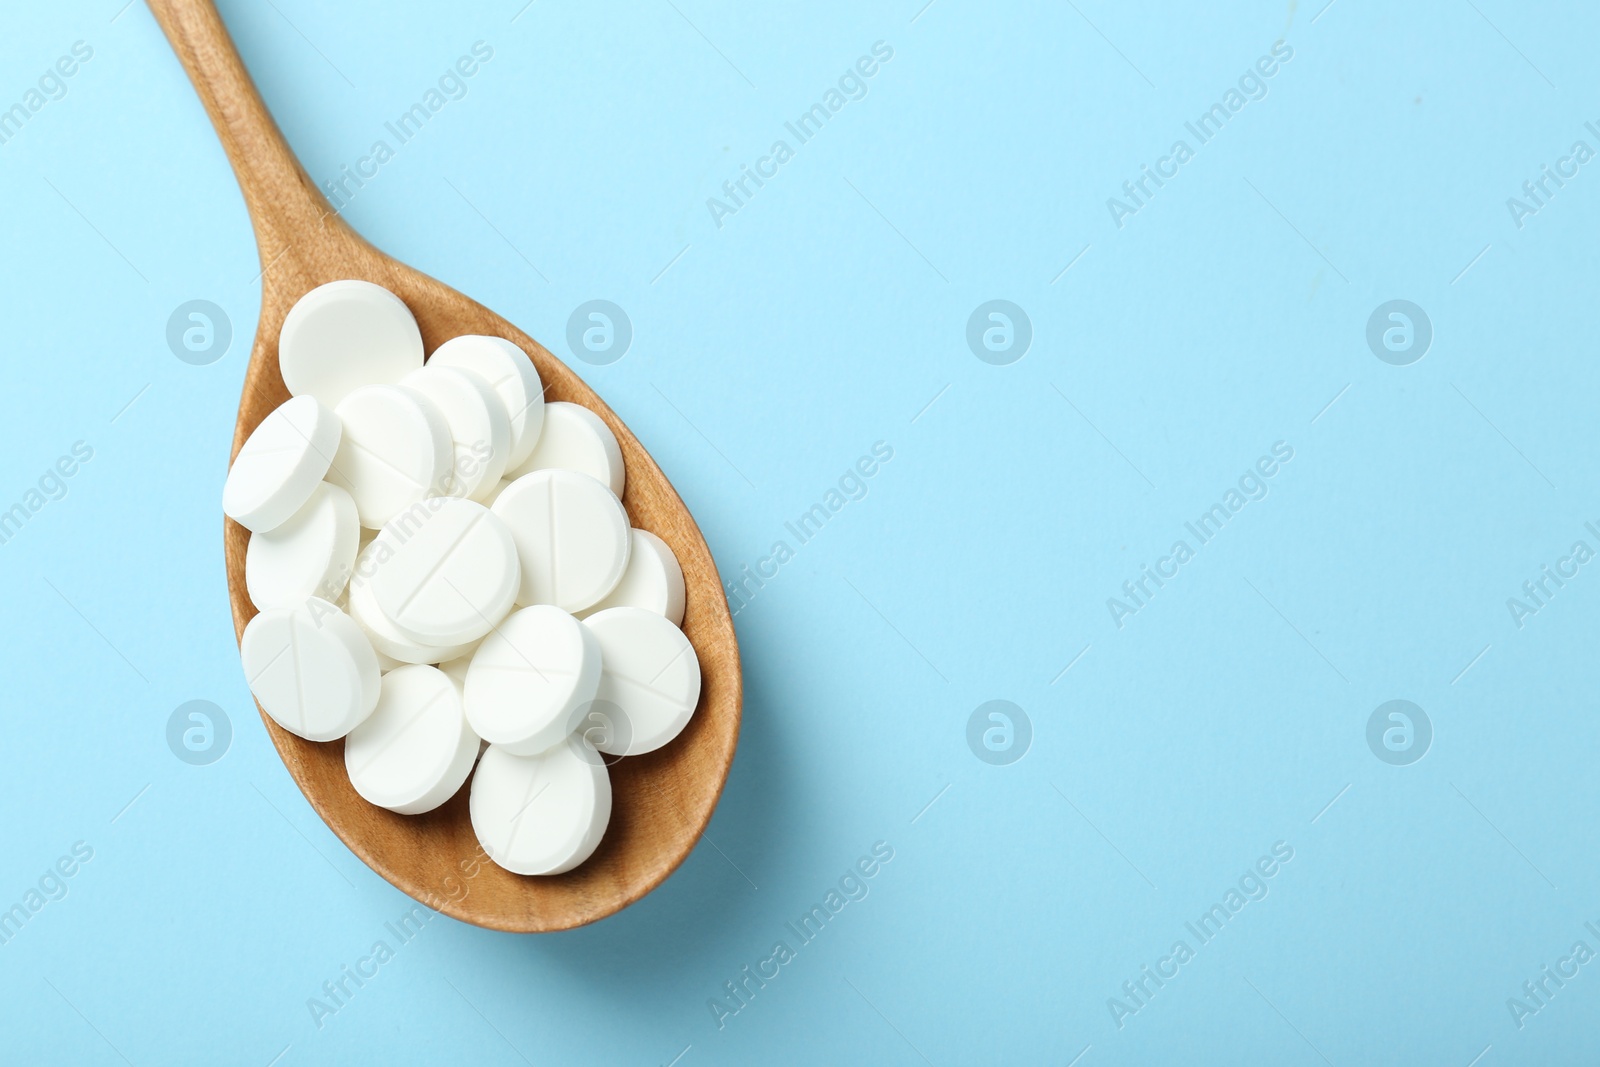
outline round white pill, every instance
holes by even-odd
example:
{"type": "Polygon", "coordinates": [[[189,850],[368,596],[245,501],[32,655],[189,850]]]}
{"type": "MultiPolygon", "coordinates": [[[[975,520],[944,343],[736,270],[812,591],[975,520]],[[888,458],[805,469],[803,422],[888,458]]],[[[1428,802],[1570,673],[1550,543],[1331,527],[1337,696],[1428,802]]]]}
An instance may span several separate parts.
{"type": "Polygon", "coordinates": [[[443,647],[407,638],[384,614],[373,595],[372,580],[391,555],[393,548],[375,537],[358,555],[348,590],[348,610],[375,650],[402,663],[436,664],[465,655],[473,648],[472,641],[443,647]]]}
{"type": "Polygon", "coordinates": [[[311,741],[329,741],[344,736],[370,714],[378,701],[380,678],[378,661],[367,638],[353,620],[328,601],[313,597],[295,606],[270,609],[257,614],[246,627],[240,641],[241,658],[249,687],[262,707],[282,728],[311,741]]]}
{"type": "Polygon", "coordinates": [[[335,409],[344,431],[326,479],[351,492],[363,526],[377,530],[403,510],[431,496],[442,495],[454,453],[448,426],[438,409],[417,394],[393,385],[362,386],[349,394],[335,409]]]}
{"type": "Polygon", "coordinates": [[[510,423],[504,404],[488,384],[478,375],[453,367],[431,363],[405,377],[400,384],[422,395],[442,414],[448,426],[453,445],[453,459],[446,486],[447,495],[465,497],[482,502],[503,476],[510,456],[510,423]]]}
{"type": "Polygon", "coordinates": [[[307,503],[286,522],[272,530],[253,534],[247,546],[245,564],[246,589],[252,603],[261,610],[300,603],[314,595],[330,601],[338,601],[351,574],[358,549],[360,526],[355,506],[347,491],[324,482],[318,484],[307,503]]]}
{"type": "Polygon", "coordinates": [[[329,469],[341,443],[341,426],[336,414],[310,397],[293,397],[266,416],[246,440],[228,473],[223,492],[223,509],[226,514],[253,532],[269,531],[291,518],[306,502],[329,469]]]}
{"type": "Polygon", "coordinates": [[[654,533],[636,528],[630,531],[630,552],[628,566],[616,588],[598,603],[578,614],[582,618],[608,608],[622,606],[640,607],[661,615],[676,625],[681,626],[686,600],[685,582],[681,567],[670,547],[654,533]]]}
{"type": "Polygon", "coordinates": [[[371,803],[402,814],[417,814],[434,809],[454,795],[466,780],[478,755],[479,740],[466,722],[458,690],[437,667],[408,664],[382,676],[380,697],[372,714],[346,736],[344,756],[349,777],[358,794],[371,803]]]}
{"type": "Polygon", "coordinates": [[[520,464],[533,448],[541,434],[545,416],[544,388],[532,360],[515,344],[502,338],[478,335],[466,335],[451,339],[438,347],[429,359],[430,364],[454,367],[475,373],[487,383],[502,400],[510,421],[511,439],[508,467],[520,464]]]}
{"type": "Polygon", "coordinates": [[[631,546],[628,517],[617,497],[603,484],[584,474],[566,470],[541,470],[518,479],[498,496],[490,510],[509,527],[521,561],[521,588],[516,600],[520,604],[552,604],[572,613],[590,607],[611,592],[618,584],[627,568],[631,546]]]}
{"type": "Polygon", "coordinates": [[[286,316],[279,337],[279,366],[285,384],[293,396],[311,395],[332,409],[360,386],[398,383],[405,375],[423,365],[423,345],[416,322],[405,304],[387,289],[363,280],[340,280],[317,287],[298,300],[286,316]]]}
{"type": "Polygon", "coordinates": [[[625,468],[620,446],[610,428],[594,413],[581,405],[565,402],[551,402],[546,405],[544,428],[535,447],[525,460],[508,471],[507,476],[513,479],[540,469],[565,469],[585,473],[609,486],[613,493],[621,498],[625,484],[625,468]]]}
{"type": "Polygon", "coordinates": [[[601,751],[618,756],[637,755],[658,749],[676,737],[690,719],[697,704],[701,686],[701,670],[693,646],[678,628],[655,612],[639,607],[619,607],[596,613],[581,623],[594,634],[600,646],[603,669],[595,699],[597,705],[611,704],[620,709],[625,721],[620,727],[592,738],[601,751]]]}
{"type": "Polygon", "coordinates": [[[596,636],[566,612],[548,605],[539,605],[515,612],[485,639],[474,654],[466,676],[464,701],[469,722],[480,737],[517,755],[531,755],[547,749],[572,732],[582,708],[594,699],[603,669],[596,636]]]}
{"type": "Polygon", "coordinates": [[[434,498],[402,513],[384,527],[374,542],[393,549],[369,579],[373,595],[384,617],[405,637],[424,644],[442,646],[477,641],[499,623],[511,609],[520,586],[520,563],[510,530],[482,504],[455,498],[434,498]]]}
{"type": "Polygon", "coordinates": [[[474,831],[491,860],[514,873],[526,875],[556,874],[572,869],[592,855],[603,836],[611,813],[612,793],[607,769],[583,739],[575,736],[535,757],[516,756],[493,744],[482,757],[473,778],[469,806],[474,831]]]}

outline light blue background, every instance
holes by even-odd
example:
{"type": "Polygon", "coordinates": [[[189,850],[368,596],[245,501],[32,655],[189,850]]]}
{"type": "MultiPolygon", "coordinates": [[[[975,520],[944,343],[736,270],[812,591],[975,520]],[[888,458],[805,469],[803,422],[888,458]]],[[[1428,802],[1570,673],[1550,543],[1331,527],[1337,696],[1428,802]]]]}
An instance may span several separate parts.
{"type": "Polygon", "coordinates": [[[355,160],[478,39],[495,57],[351,203],[346,217],[379,246],[494,307],[574,364],[656,456],[696,515],[727,578],[756,561],[877,440],[895,457],[737,616],[747,695],[739,755],[706,841],[657,893],[596,927],[544,937],[511,937],[436,918],[320,1029],[306,1004],[410,905],[348,852],[308,808],[266,740],[238,668],[223,575],[218,502],[259,293],[248,217],[202,109],[142,4],[10,5],[0,37],[0,108],[80,39],[95,56],[0,152],[0,313],[6,326],[0,509],[80,439],[95,456],[0,552],[6,691],[0,908],[81,840],[95,856],[0,952],[8,1060],[71,1064],[554,1063],[975,1063],[1578,1064],[1593,1054],[1600,963],[1590,964],[1519,1030],[1505,1003],[1600,921],[1594,643],[1600,564],[1590,564],[1519,630],[1505,603],[1600,521],[1593,319],[1600,163],[1591,163],[1519,230],[1505,203],[1600,119],[1593,15],[1493,1],[1244,5],[1198,15],[1108,3],[743,5],[691,0],[614,4],[225,2],[224,15],[288,138],[319,182],[355,160]],[[895,55],[853,100],[720,230],[705,203],[880,39],[895,55]],[[1295,458],[1121,630],[1105,605],[1278,440],[1295,458]],[[879,840],[895,859],[724,1028],[706,1005],[879,840]],[[1107,1005],[1279,840],[1295,850],[1269,887],[1119,1030],[1107,1005]],[[1280,37],[1294,58],[1120,230],[1105,201],[1156,159],[1280,37]],[[210,767],[180,763],[164,741],[167,716],[189,699],[215,700],[232,717],[232,748],[210,767]],[[597,297],[626,308],[636,339],[613,366],[578,363],[564,341],[571,310],[597,297]],[[1420,363],[1388,366],[1365,345],[1368,314],[1393,297],[1424,307],[1436,336],[1420,363]],[[191,367],[166,348],[168,314],[195,297],[222,305],[236,334],[220,362],[191,367]],[[1391,767],[1367,749],[1367,716],[1395,697],[1424,707],[1436,734],[1421,762],[1391,767]],[[964,342],[968,314],[995,297],[1027,310],[1033,347],[1010,367],[980,363],[964,342]],[[967,716],[988,699],[1015,700],[1034,727],[1024,759],[993,767],[967,749],[967,716]]]}

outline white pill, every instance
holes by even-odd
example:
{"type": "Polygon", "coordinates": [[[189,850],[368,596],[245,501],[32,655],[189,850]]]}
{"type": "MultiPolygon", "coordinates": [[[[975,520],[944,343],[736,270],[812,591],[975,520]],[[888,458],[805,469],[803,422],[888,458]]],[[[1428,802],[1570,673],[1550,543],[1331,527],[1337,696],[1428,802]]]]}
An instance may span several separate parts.
{"type": "Polygon", "coordinates": [[[311,395],[332,409],[360,386],[396,383],[423,364],[423,344],[412,313],[398,297],[380,286],[360,280],[340,280],[316,287],[295,303],[284,320],[279,339],[279,366],[285,384],[294,396],[311,395]]]}
{"type": "Polygon", "coordinates": [[[581,405],[565,402],[551,402],[546,405],[544,428],[534,449],[525,460],[508,471],[507,476],[513,479],[540,469],[566,469],[585,473],[609,486],[614,494],[621,498],[625,484],[625,468],[620,446],[610,428],[594,413],[581,405]]]}
{"type": "Polygon", "coordinates": [[[591,606],[612,592],[627,569],[631,547],[628,518],[619,500],[606,486],[585,474],[564,470],[541,470],[518,479],[498,496],[490,510],[510,528],[521,562],[521,587],[516,601],[520,604],[553,604],[571,613],[591,606]]]}
{"type": "Polygon", "coordinates": [[[410,664],[383,675],[377,707],[368,718],[350,732],[345,741],[345,761],[350,780],[359,795],[371,803],[402,814],[418,814],[436,808],[456,793],[470,774],[479,749],[479,739],[466,722],[459,694],[452,682],[436,667],[410,664]]]}
{"type": "Polygon", "coordinates": [[[663,616],[676,625],[681,626],[686,600],[685,582],[681,567],[672,550],[661,538],[651,532],[635,528],[630,531],[630,552],[628,566],[618,586],[597,604],[577,614],[582,618],[611,607],[633,606],[647,609],[663,616]]]}
{"type": "Polygon", "coordinates": [[[390,384],[356,388],[335,409],[344,430],[327,479],[351,492],[363,526],[378,530],[399,512],[431,496],[442,495],[454,453],[448,425],[436,408],[417,394],[390,384]]]}
{"type": "Polygon", "coordinates": [[[269,531],[286,521],[304,505],[327,472],[341,442],[341,423],[334,413],[310,397],[293,397],[266,416],[248,437],[230,469],[223,491],[223,512],[253,532],[269,531]]]}
{"type": "Polygon", "coordinates": [[[503,868],[522,875],[558,874],[576,867],[593,853],[603,836],[611,813],[612,793],[607,769],[587,743],[577,736],[533,758],[518,756],[492,744],[480,761],[472,782],[469,809],[474,831],[488,856],[503,868]]]}
{"type": "Polygon", "coordinates": [[[506,408],[510,424],[511,438],[508,467],[520,464],[533,448],[541,434],[545,416],[544,388],[532,360],[515,344],[502,338],[477,335],[466,335],[451,339],[438,347],[429,359],[430,364],[460,368],[475,373],[494,389],[506,408]]]}
{"type": "Polygon", "coordinates": [[[445,646],[438,646],[408,638],[384,615],[373,594],[372,579],[393,551],[387,543],[374,538],[358,555],[353,575],[348,588],[348,610],[375,650],[402,663],[436,664],[465,655],[473,648],[471,642],[445,646]]]}
{"type": "Polygon", "coordinates": [[[335,602],[339,599],[351,574],[357,553],[360,528],[355,506],[347,491],[325,482],[318,484],[307,503],[286,522],[269,531],[252,534],[246,550],[245,583],[251,602],[260,610],[297,604],[314,595],[335,602]]]}
{"type": "Polygon", "coordinates": [[[592,738],[601,751],[617,756],[636,755],[656,750],[675,738],[691,717],[699,699],[702,678],[696,653],[682,631],[654,611],[635,607],[616,607],[593,615],[581,623],[594,634],[600,646],[603,669],[595,700],[598,707],[609,703],[620,709],[625,722],[610,731],[592,738]]]}
{"type": "Polygon", "coordinates": [[[517,755],[531,755],[553,746],[572,731],[585,706],[594,699],[603,669],[596,636],[568,613],[548,605],[539,605],[514,612],[485,639],[474,654],[466,676],[464,699],[468,719],[478,736],[517,755]]]}
{"type": "MultiPolygon", "coordinates": [[[[433,498],[402,512],[382,529],[373,543],[390,550],[368,581],[379,609],[401,635],[419,643],[438,646],[456,645],[481,639],[510,612],[520,585],[520,565],[517,550],[507,525],[479,503],[455,498],[433,498]]],[[[383,549],[373,548],[374,561],[383,549]]]]}
{"type": "Polygon", "coordinates": [[[310,741],[329,741],[343,736],[370,715],[379,697],[380,673],[374,650],[356,623],[328,601],[313,597],[298,605],[261,611],[246,627],[241,639],[241,658],[250,689],[266,713],[283,728],[310,741]]]}
{"type": "Polygon", "coordinates": [[[453,461],[447,484],[447,494],[482,501],[496,486],[506,470],[510,453],[510,422],[503,403],[490,386],[477,374],[440,364],[429,364],[402,379],[402,387],[414,390],[430,401],[445,418],[453,444],[453,461]]]}

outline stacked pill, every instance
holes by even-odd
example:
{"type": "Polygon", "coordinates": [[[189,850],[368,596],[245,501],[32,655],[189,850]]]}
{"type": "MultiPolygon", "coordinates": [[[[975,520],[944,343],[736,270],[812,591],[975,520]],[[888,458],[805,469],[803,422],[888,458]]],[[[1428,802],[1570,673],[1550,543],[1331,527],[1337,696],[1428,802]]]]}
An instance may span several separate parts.
{"type": "Polygon", "coordinates": [[[405,303],[379,285],[348,279],[314,288],[290,310],[279,337],[280,371],[292,397],[264,419],[242,446],[223,487],[224,512],[251,531],[245,562],[246,590],[258,612],[242,633],[241,656],[249,686],[264,711],[283,729],[319,743],[343,738],[346,768],[355,791],[372,804],[407,815],[430,811],[454,796],[471,777],[469,815],[485,852],[502,867],[523,875],[560,874],[587,860],[601,840],[612,810],[607,758],[649,753],[676,738],[698,703],[701,671],[693,648],[680,630],[686,597],[682,570],[670,547],[652,532],[631,528],[621,500],[626,474],[621,449],[604,421],[580,404],[545,402],[539,374],[525,352],[502,337],[462,336],[443,343],[425,361],[421,334],[405,303]]]}

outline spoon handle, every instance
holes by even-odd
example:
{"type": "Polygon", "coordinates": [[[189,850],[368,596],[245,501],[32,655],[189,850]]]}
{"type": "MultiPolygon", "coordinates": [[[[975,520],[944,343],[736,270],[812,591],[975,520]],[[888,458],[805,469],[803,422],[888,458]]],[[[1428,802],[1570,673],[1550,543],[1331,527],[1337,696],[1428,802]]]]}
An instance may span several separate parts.
{"type": "Polygon", "coordinates": [[[307,238],[359,240],[332,210],[295,157],[252,82],[215,7],[211,0],[146,0],[149,7],[187,73],[214,126],[236,176],[254,226],[263,269],[263,289],[273,287],[269,267],[288,254],[292,260],[311,254],[307,238]]]}

